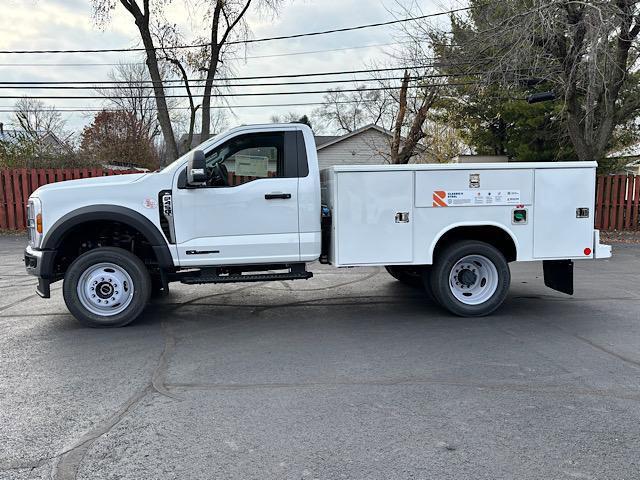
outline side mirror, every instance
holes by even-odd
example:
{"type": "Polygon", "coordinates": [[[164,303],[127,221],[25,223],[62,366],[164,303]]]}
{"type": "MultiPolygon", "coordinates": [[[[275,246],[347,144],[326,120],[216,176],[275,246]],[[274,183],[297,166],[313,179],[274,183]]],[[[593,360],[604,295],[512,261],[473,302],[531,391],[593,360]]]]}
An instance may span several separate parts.
{"type": "Polygon", "coordinates": [[[205,153],[201,150],[194,150],[191,157],[188,162],[187,169],[187,185],[194,186],[205,184],[207,180],[206,164],[205,153]]]}

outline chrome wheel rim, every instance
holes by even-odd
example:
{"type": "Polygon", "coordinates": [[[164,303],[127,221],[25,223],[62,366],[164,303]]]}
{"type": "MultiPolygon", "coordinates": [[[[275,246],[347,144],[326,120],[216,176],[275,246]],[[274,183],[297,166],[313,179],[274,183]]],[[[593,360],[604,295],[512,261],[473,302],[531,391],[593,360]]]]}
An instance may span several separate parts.
{"type": "Polygon", "coordinates": [[[106,317],[117,315],[126,309],[133,300],[134,292],[134,284],[129,274],[121,267],[112,263],[100,263],[87,268],[81,275],[77,285],[77,293],[82,306],[93,314],[106,317]]]}
{"type": "Polygon", "coordinates": [[[460,259],[452,268],[449,277],[449,286],[452,293],[457,300],[466,305],[479,305],[489,300],[495,293],[498,287],[498,273],[494,264],[487,258],[481,255],[469,255],[460,259]]]}

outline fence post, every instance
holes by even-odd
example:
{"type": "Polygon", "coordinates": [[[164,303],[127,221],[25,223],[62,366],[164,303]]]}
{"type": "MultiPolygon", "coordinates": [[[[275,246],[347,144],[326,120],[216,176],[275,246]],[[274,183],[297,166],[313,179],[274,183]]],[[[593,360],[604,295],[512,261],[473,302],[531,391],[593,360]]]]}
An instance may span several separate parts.
{"type": "Polygon", "coordinates": [[[634,199],[635,207],[633,215],[632,226],[633,229],[639,229],[640,227],[639,221],[640,201],[640,175],[634,176],[635,186],[635,190],[634,199]]]}
{"type": "Polygon", "coordinates": [[[8,210],[9,206],[7,197],[8,195],[8,191],[5,187],[4,178],[6,174],[6,171],[0,170],[0,229],[8,229],[8,210]]]}
{"type": "Polygon", "coordinates": [[[594,222],[597,229],[602,229],[603,207],[603,200],[604,180],[604,176],[597,176],[597,189],[595,209],[594,218],[594,222]]]}
{"type": "Polygon", "coordinates": [[[23,208],[22,207],[22,198],[20,185],[19,170],[15,169],[12,171],[13,177],[13,187],[14,189],[13,194],[15,207],[16,221],[16,225],[17,229],[21,229],[25,228],[23,208]]]}

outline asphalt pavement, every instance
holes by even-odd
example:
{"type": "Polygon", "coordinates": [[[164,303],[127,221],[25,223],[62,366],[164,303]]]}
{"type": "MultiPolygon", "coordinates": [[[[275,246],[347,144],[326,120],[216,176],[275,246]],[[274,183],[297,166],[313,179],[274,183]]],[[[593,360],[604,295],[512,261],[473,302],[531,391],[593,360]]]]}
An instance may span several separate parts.
{"type": "Polygon", "coordinates": [[[313,265],[314,278],[308,281],[196,286],[173,284],[169,297],[154,301],[136,323],[121,329],[82,328],[65,309],[59,283],[53,284],[51,300],[35,296],[35,280],[23,271],[24,236],[0,236],[0,479],[476,479],[639,479],[640,470],[640,245],[615,245],[613,260],[577,262],[575,296],[571,297],[544,288],[540,263],[512,265],[513,282],[510,296],[500,310],[486,319],[455,318],[427,301],[419,290],[403,286],[380,268],[344,269],[313,265]]]}

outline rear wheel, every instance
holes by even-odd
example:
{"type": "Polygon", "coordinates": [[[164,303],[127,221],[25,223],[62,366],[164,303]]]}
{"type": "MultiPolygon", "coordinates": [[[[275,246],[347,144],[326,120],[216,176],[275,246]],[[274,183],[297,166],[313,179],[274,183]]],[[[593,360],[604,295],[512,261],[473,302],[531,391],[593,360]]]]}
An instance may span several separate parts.
{"type": "Polygon", "coordinates": [[[111,247],[102,247],[84,253],[71,264],[64,277],[63,294],[65,302],[70,312],[82,323],[91,327],[120,327],[132,322],[144,309],[149,299],[151,291],[151,281],[146,267],[138,257],[123,249],[111,247]]]}
{"type": "Polygon", "coordinates": [[[417,268],[408,267],[404,266],[385,266],[385,268],[390,275],[402,283],[412,287],[421,288],[423,284],[420,270],[417,268]]]}
{"type": "Polygon", "coordinates": [[[437,302],[433,294],[430,277],[431,265],[426,265],[424,266],[413,267],[393,266],[386,266],[385,268],[389,274],[401,282],[409,286],[416,288],[423,288],[428,299],[433,302],[437,302]]]}
{"type": "Polygon", "coordinates": [[[436,259],[430,275],[431,283],[434,295],[440,304],[454,314],[467,317],[488,315],[500,307],[507,295],[510,283],[510,273],[508,264],[503,254],[493,246],[480,241],[461,241],[450,246],[440,253],[436,259]]]}

